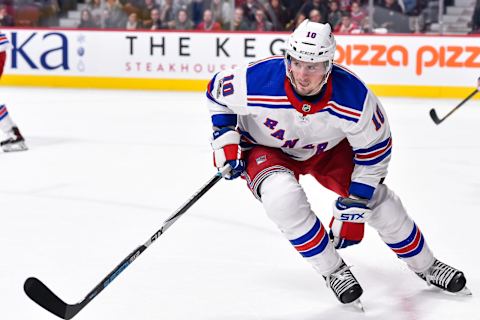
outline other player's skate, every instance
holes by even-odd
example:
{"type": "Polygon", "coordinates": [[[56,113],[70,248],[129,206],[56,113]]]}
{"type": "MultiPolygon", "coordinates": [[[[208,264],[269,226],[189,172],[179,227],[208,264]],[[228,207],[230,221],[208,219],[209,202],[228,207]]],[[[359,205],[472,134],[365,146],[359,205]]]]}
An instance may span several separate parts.
{"type": "Polygon", "coordinates": [[[436,259],[433,264],[426,272],[420,273],[416,273],[419,277],[426,281],[428,285],[433,285],[446,291],[457,294],[464,295],[471,295],[471,291],[466,287],[466,279],[462,271],[460,271],[436,259]]]}
{"type": "Polygon", "coordinates": [[[4,152],[23,151],[28,150],[28,147],[26,146],[25,141],[18,128],[19,127],[13,127],[8,133],[8,138],[0,143],[0,147],[2,148],[4,152]]]}
{"type": "Polygon", "coordinates": [[[331,288],[334,293],[339,301],[344,304],[352,303],[356,304],[354,305],[363,311],[364,311],[363,305],[359,299],[363,292],[363,290],[358,282],[350,270],[350,267],[348,266],[342,260],[342,264],[334,272],[327,276],[324,276],[327,286],[331,288]]]}

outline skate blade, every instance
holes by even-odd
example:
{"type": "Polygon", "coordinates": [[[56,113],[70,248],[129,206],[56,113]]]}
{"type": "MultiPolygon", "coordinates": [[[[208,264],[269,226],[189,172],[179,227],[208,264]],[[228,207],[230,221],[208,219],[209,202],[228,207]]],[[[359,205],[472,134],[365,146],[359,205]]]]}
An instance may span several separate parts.
{"type": "Polygon", "coordinates": [[[472,293],[469,288],[465,286],[463,289],[453,294],[460,296],[472,296],[472,293]]]}
{"type": "Polygon", "coordinates": [[[24,151],[28,150],[28,148],[24,142],[18,142],[20,143],[9,144],[3,145],[2,148],[4,152],[11,152],[24,151]]]}
{"type": "Polygon", "coordinates": [[[349,304],[353,306],[353,307],[359,311],[363,312],[364,314],[365,310],[363,304],[360,299],[358,299],[354,301],[349,304]]]}

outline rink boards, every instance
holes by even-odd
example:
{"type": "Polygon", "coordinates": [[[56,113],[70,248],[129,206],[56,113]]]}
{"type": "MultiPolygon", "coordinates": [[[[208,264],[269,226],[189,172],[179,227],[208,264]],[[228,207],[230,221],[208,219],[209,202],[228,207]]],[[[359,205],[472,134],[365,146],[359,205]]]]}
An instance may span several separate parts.
{"type": "MultiPolygon", "coordinates": [[[[234,67],[272,55],[282,55],[288,33],[276,33],[172,32],[168,31],[156,32],[144,31],[140,32],[93,30],[11,29],[4,30],[12,45],[9,53],[2,85],[17,85],[85,88],[142,89],[203,91],[212,75],[221,70],[234,67]]],[[[410,35],[336,35],[337,49],[336,61],[346,66],[361,77],[376,93],[382,96],[440,97],[446,98],[463,97],[471,91],[480,75],[480,36],[448,36],[410,35]]]]}

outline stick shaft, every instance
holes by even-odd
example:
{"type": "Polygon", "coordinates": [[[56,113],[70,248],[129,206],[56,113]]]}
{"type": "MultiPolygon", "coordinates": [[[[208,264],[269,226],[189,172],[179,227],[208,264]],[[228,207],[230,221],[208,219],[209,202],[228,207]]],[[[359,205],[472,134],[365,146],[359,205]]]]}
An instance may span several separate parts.
{"type": "MultiPolygon", "coordinates": [[[[479,89],[477,88],[472,92],[463,100],[449,112],[442,118],[440,120],[437,116],[436,119],[432,116],[432,118],[436,124],[438,124],[442,122],[452,114],[464,104],[468,101],[477,93],[479,89]]],[[[434,113],[435,115],[435,113],[434,109],[432,109],[434,113]]]]}

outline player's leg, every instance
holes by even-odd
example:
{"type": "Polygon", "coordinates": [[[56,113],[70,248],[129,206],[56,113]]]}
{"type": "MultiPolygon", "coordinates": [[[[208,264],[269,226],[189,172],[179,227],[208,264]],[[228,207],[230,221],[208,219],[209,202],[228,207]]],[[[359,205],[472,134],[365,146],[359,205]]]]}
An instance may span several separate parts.
{"type": "Polygon", "coordinates": [[[247,153],[247,181],[251,190],[257,198],[261,200],[268,217],[274,222],[296,250],[321,274],[326,278],[328,284],[342,303],[347,303],[357,300],[362,293],[362,289],[331,243],[325,228],[318,217],[313,213],[305,193],[298,181],[295,173],[296,169],[292,161],[280,151],[273,149],[260,147],[256,147],[247,153]]]}
{"type": "Polygon", "coordinates": [[[450,292],[457,292],[461,290],[465,287],[466,280],[464,274],[460,271],[436,259],[427,244],[424,236],[416,224],[406,211],[398,196],[384,184],[380,184],[377,188],[372,199],[369,204],[373,212],[372,216],[368,221],[369,225],[376,229],[382,239],[392,250],[401,259],[420,277],[427,282],[450,292]]]}
{"type": "Polygon", "coordinates": [[[5,105],[0,105],[0,128],[5,134],[7,138],[0,142],[0,146],[5,152],[18,151],[23,151],[28,149],[25,143],[25,140],[20,132],[18,128],[11,118],[7,109],[5,105]]]}
{"type": "MultiPolygon", "coordinates": [[[[26,145],[23,137],[20,132],[18,128],[12,120],[5,105],[3,103],[0,107],[0,130],[6,134],[7,137],[8,138],[0,142],[0,147],[6,152],[13,151],[17,151],[28,150],[26,145]]],[[[3,50],[0,54],[0,77],[2,76],[6,59],[6,54],[3,50]]]]}

